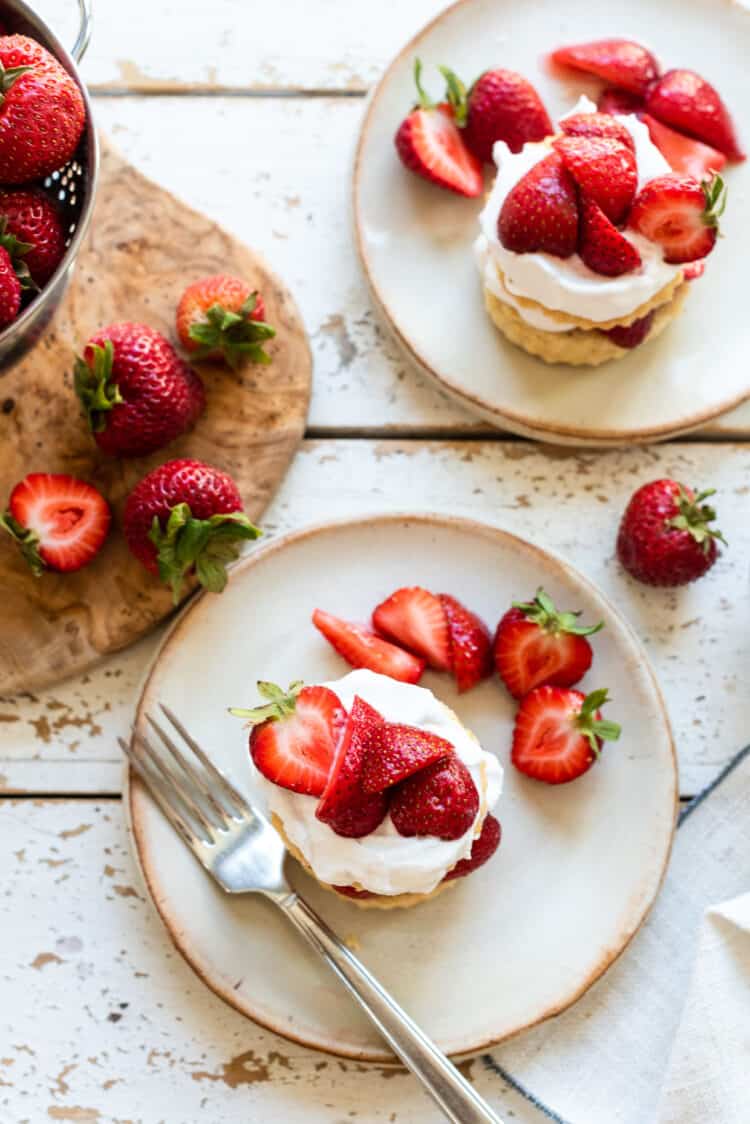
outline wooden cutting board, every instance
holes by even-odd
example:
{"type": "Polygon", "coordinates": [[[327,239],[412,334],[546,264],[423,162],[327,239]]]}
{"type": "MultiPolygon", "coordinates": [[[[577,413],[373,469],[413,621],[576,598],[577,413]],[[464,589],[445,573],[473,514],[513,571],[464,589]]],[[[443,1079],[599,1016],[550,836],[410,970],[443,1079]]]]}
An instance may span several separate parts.
{"type": "Polygon", "coordinates": [[[311,353],[299,312],[289,292],[262,259],[205,216],[194,211],[142,175],[105,143],[95,214],[71,284],[56,317],[38,344],[12,367],[0,371],[0,505],[5,506],[13,485],[30,471],[67,472],[90,481],[110,500],[114,514],[113,527],[102,551],[92,564],[75,574],[32,576],[8,535],[0,534],[0,695],[33,689],[81,671],[101,657],[138,640],[173,611],[171,594],[130,555],[120,528],[124,500],[137,481],[155,466],[175,457],[192,456],[229,472],[236,481],[251,519],[258,520],[282,479],[304,431],[311,388],[311,353]],[[237,374],[221,364],[198,364],[207,392],[207,408],[194,430],[150,457],[124,460],[103,457],[86,428],[71,384],[73,358],[94,330],[116,320],[144,321],[174,340],[174,313],[181,292],[191,280],[222,271],[248,279],[265,297],[267,320],[277,328],[277,337],[266,346],[273,359],[271,366],[247,365],[237,374]]]}

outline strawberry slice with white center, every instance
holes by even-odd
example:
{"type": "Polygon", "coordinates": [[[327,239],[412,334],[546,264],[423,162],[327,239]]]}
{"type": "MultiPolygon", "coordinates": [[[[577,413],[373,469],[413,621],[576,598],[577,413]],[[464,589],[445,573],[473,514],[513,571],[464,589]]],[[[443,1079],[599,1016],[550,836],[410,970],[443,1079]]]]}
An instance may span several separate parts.
{"type": "Polygon", "coordinates": [[[406,779],[435,761],[452,753],[454,748],[449,741],[426,730],[407,725],[387,723],[365,759],[362,774],[362,785],[365,791],[375,793],[380,792],[406,779]]]}
{"type": "Polygon", "coordinates": [[[421,61],[416,59],[414,73],[418,94],[418,104],[400,125],[395,138],[396,149],[403,164],[418,175],[444,188],[468,197],[478,197],[483,191],[483,181],[481,163],[467,148],[455,119],[455,108],[448,103],[434,104],[427,96],[421,84],[421,61]]]}
{"type": "Polygon", "coordinates": [[[586,696],[578,690],[552,686],[542,686],[534,689],[522,700],[517,713],[513,736],[511,759],[516,768],[527,776],[551,785],[569,783],[590,769],[599,754],[604,740],[618,740],[621,726],[601,718],[600,708],[607,700],[607,690],[597,690],[586,696]]]}
{"type": "Polygon", "coordinates": [[[301,794],[320,796],[325,788],[337,745],[341,740],[347,719],[346,712],[336,694],[328,688],[319,685],[306,687],[300,682],[292,683],[286,691],[271,683],[258,682],[258,691],[267,702],[253,709],[231,708],[231,713],[248,721],[252,726],[249,742],[250,753],[256,767],[266,778],[279,786],[301,794]]]}
{"type": "Polygon", "coordinates": [[[354,668],[364,668],[403,682],[416,683],[424,672],[425,661],[382,638],[364,627],[338,618],[317,608],[312,615],[312,622],[338,653],[354,668]]]}
{"type": "Polygon", "coordinates": [[[360,838],[373,832],[384,819],[388,808],[388,799],[382,792],[374,793],[365,791],[362,782],[364,765],[368,755],[376,754],[385,723],[378,711],[358,696],[355,697],[344,733],[337,748],[328,779],[315,813],[316,817],[339,835],[352,838],[360,838]]]}
{"type": "Polygon", "coordinates": [[[62,572],[76,571],[92,561],[102,547],[110,526],[111,516],[107,502],[94,487],[83,481],[66,474],[31,473],[16,485],[11,494],[8,509],[0,518],[0,525],[13,537],[34,574],[38,576],[47,568],[62,572]]]}
{"type": "Polygon", "coordinates": [[[375,608],[373,615],[373,626],[390,640],[401,645],[425,659],[432,669],[444,671],[450,670],[452,665],[450,635],[446,614],[439,598],[422,587],[402,587],[375,608]]]}
{"type": "Polygon", "coordinates": [[[691,177],[674,173],[652,179],[645,184],[634,201],[628,221],[630,227],[662,247],[664,260],[669,263],[678,264],[690,262],[703,258],[713,250],[719,231],[719,221],[726,205],[726,189],[722,178],[718,173],[710,180],[700,183],[691,177]]]}
{"type": "Polygon", "coordinates": [[[489,631],[481,620],[452,596],[440,593],[439,597],[447,618],[450,636],[452,669],[460,694],[475,686],[492,673],[492,643],[489,631]]]}

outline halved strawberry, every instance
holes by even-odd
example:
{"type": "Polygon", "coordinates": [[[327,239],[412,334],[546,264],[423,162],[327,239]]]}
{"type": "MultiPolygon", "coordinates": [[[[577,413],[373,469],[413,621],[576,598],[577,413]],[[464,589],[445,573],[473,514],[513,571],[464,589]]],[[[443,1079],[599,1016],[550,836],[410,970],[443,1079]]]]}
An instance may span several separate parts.
{"type": "Polygon", "coordinates": [[[628,325],[617,325],[612,328],[601,330],[603,334],[613,341],[616,345],[624,349],[632,349],[640,345],[649,335],[656,311],[652,310],[643,317],[637,319],[628,325]]]}
{"type": "Polygon", "coordinates": [[[316,817],[339,835],[354,838],[360,838],[373,832],[385,817],[388,807],[387,797],[382,793],[365,792],[362,783],[363,769],[367,755],[378,753],[378,746],[385,723],[381,715],[359,696],[355,696],[345,731],[337,747],[326,785],[315,812],[316,817]]]}
{"type": "Polygon", "coordinates": [[[559,612],[545,590],[539,587],[533,601],[524,603],[516,602],[500,620],[494,639],[494,659],[497,670],[506,687],[515,698],[521,698],[534,688],[543,685],[571,686],[580,680],[592,664],[593,653],[587,637],[601,630],[604,626],[602,621],[592,627],[578,624],[579,612],[559,612]]]}
{"type": "Polygon", "coordinates": [[[444,609],[439,598],[422,587],[402,587],[375,608],[373,615],[373,626],[384,636],[424,658],[433,669],[446,671],[451,669],[451,652],[449,627],[444,609]]]}
{"type": "Polygon", "coordinates": [[[446,616],[449,628],[452,670],[460,693],[466,692],[492,673],[491,637],[488,629],[481,620],[450,595],[440,594],[439,598],[446,616]]]}
{"type": "Polygon", "coordinates": [[[31,473],[15,486],[10,496],[8,510],[0,516],[0,524],[15,540],[33,573],[39,577],[46,567],[61,572],[76,571],[92,561],[101,549],[110,527],[111,517],[107,502],[92,485],[66,474],[31,473]]]}
{"type": "Polygon", "coordinates": [[[391,818],[399,834],[404,836],[429,835],[448,840],[456,839],[469,830],[479,811],[479,794],[469,771],[457,755],[453,754],[423,769],[393,789],[390,808],[391,818]]]}
{"type": "Polygon", "coordinates": [[[604,39],[557,49],[550,56],[554,63],[592,74],[617,87],[636,94],[643,94],[660,73],[659,64],[652,53],[637,43],[623,39],[604,39]]]}
{"type": "Polygon", "coordinates": [[[730,114],[715,88],[694,71],[683,69],[673,69],[664,74],[648,92],[646,99],[646,110],[661,122],[723,152],[731,160],[744,161],[745,155],[738,140],[730,114]]]}
{"type": "Polygon", "coordinates": [[[312,615],[313,623],[340,655],[354,668],[364,668],[407,683],[416,683],[424,672],[425,661],[387,641],[364,627],[338,618],[317,608],[312,615]]]}
{"type": "Polygon", "coordinates": [[[597,100],[597,109],[602,113],[613,115],[627,115],[640,113],[644,106],[643,96],[615,87],[607,87],[599,96],[597,100]]]}
{"type": "Polygon", "coordinates": [[[273,684],[261,681],[257,684],[259,692],[266,702],[253,709],[231,708],[230,713],[247,720],[252,726],[249,741],[250,754],[256,767],[270,781],[291,791],[318,797],[324,790],[337,746],[341,739],[347,720],[346,712],[336,694],[324,686],[305,686],[299,681],[292,683],[286,691],[273,684]]]}
{"type": "Polygon", "coordinates": [[[498,218],[498,237],[503,247],[516,253],[544,252],[563,258],[571,257],[576,251],[578,235],[578,206],[576,184],[557,153],[552,154],[534,165],[511,189],[506,196],[498,218]]]}
{"type": "Polygon", "coordinates": [[[673,173],[650,180],[642,188],[634,202],[629,217],[629,226],[663,247],[664,261],[677,264],[689,262],[705,257],[714,247],[718,234],[719,220],[724,211],[726,203],[726,189],[721,176],[717,173],[711,180],[700,183],[691,177],[673,173]]]}
{"type": "Polygon", "coordinates": [[[407,725],[386,723],[381,731],[379,738],[371,743],[370,751],[365,758],[362,774],[362,787],[367,792],[378,793],[406,779],[437,760],[451,754],[454,748],[447,740],[423,729],[407,725]]]}
{"type": "Polygon", "coordinates": [[[601,275],[613,277],[635,270],[641,265],[641,257],[636,247],[614,226],[596,203],[585,197],[581,199],[581,213],[579,243],[579,253],[584,263],[592,270],[601,275]]]}
{"type": "Polygon", "coordinates": [[[594,201],[614,224],[620,224],[625,218],[636,193],[638,181],[637,165],[633,150],[612,137],[563,136],[555,141],[555,146],[569,172],[577,184],[583,197],[594,201]]]}
{"type": "Polygon", "coordinates": [[[484,187],[481,164],[466,146],[455,120],[455,110],[448,102],[437,105],[428,98],[421,84],[421,63],[418,58],[413,69],[418,93],[418,104],[400,125],[395,137],[395,145],[401,161],[412,171],[439,186],[468,197],[480,196],[484,187]]]}
{"type": "Polygon", "coordinates": [[[700,182],[706,178],[711,178],[712,174],[721,170],[727,162],[727,157],[720,151],[670,128],[647,113],[642,113],[641,120],[647,125],[651,140],[661,153],[675,172],[693,177],[700,182]]]}
{"type": "Polygon", "coordinates": [[[610,137],[619,141],[627,147],[635,151],[635,143],[631,134],[627,128],[613,116],[606,113],[577,113],[560,119],[560,127],[565,134],[573,136],[602,137],[610,137]]]}
{"type": "Polygon", "coordinates": [[[620,735],[620,725],[602,719],[599,708],[607,701],[607,690],[597,690],[586,696],[578,690],[554,686],[539,686],[525,696],[517,712],[513,736],[511,759],[517,769],[528,776],[548,784],[560,784],[572,781],[587,771],[599,755],[604,740],[617,740],[620,735]]]}
{"type": "Polygon", "coordinates": [[[500,844],[502,832],[500,823],[493,815],[488,814],[485,818],[480,835],[474,840],[469,858],[460,860],[445,876],[443,882],[467,876],[487,862],[495,852],[500,844]]]}

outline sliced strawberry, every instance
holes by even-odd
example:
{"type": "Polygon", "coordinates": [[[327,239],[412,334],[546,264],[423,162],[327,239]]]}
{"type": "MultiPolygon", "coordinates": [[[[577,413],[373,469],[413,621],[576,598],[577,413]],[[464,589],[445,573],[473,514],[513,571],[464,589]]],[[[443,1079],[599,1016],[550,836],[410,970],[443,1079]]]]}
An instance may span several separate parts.
{"type": "Polygon", "coordinates": [[[746,159],[738,139],[730,114],[714,87],[694,71],[683,69],[673,69],[664,74],[661,78],[649,91],[646,97],[646,108],[649,114],[671,127],[721,151],[731,160],[740,161],[746,159]]]}
{"type": "Polygon", "coordinates": [[[370,891],[359,889],[352,885],[334,885],[332,888],[339,894],[346,897],[354,899],[366,899],[378,896],[370,891]]]}
{"type": "Polygon", "coordinates": [[[400,648],[365,628],[341,619],[316,608],[312,617],[314,625],[326,638],[340,655],[353,667],[367,669],[407,683],[416,683],[424,672],[425,661],[400,648]]]}
{"type": "Polygon", "coordinates": [[[399,834],[404,836],[429,835],[448,840],[456,839],[469,830],[479,811],[479,796],[469,770],[457,756],[453,754],[428,766],[393,789],[390,808],[391,818],[399,834]]]}
{"type": "Polygon", "coordinates": [[[439,598],[420,586],[401,588],[376,607],[373,613],[373,625],[380,633],[425,659],[431,668],[445,671],[451,669],[451,653],[449,628],[444,609],[439,598]]]}
{"type": "Polygon", "coordinates": [[[360,697],[355,696],[345,731],[337,747],[326,785],[316,809],[315,816],[339,835],[354,838],[360,838],[373,832],[385,817],[388,807],[387,797],[382,793],[365,792],[362,783],[363,767],[368,754],[376,754],[385,723],[380,714],[360,697]]]}
{"type": "Polygon", "coordinates": [[[582,196],[595,202],[613,223],[618,224],[624,220],[635,196],[638,182],[636,159],[632,149],[611,137],[564,136],[555,141],[555,146],[570,173],[580,189],[582,196]]]}
{"type": "Polygon", "coordinates": [[[590,627],[578,623],[579,612],[558,612],[550,596],[540,587],[532,602],[516,602],[500,620],[494,640],[494,659],[497,670],[506,687],[515,698],[521,698],[534,688],[542,685],[571,686],[580,680],[591,665],[593,654],[587,637],[604,628],[603,621],[590,627]]]}
{"type": "Polygon", "coordinates": [[[511,759],[516,768],[526,775],[548,784],[560,784],[572,781],[587,771],[599,755],[604,740],[618,740],[621,728],[615,723],[603,720],[599,709],[607,699],[607,690],[598,690],[586,696],[578,690],[552,686],[539,686],[525,696],[518,709],[513,736],[511,759]]]}
{"type": "Polygon", "coordinates": [[[578,236],[578,205],[576,184],[557,153],[553,154],[537,163],[514,185],[505,198],[498,220],[498,237],[505,248],[517,253],[544,252],[563,258],[571,257],[576,251],[578,236]]]}
{"type": "Polygon", "coordinates": [[[602,112],[597,113],[578,113],[560,119],[560,127],[565,134],[573,136],[598,137],[610,137],[619,141],[635,152],[635,143],[631,134],[627,128],[612,115],[602,112]]]}
{"type": "Polygon", "coordinates": [[[557,49],[551,56],[554,63],[591,74],[619,88],[637,94],[644,94],[650,85],[659,75],[659,65],[652,53],[637,43],[622,39],[605,39],[557,49]]]}
{"type": "Polygon", "coordinates": [[[683,270],[683,278],[687,281],[693,281],[699,279],[705,271],[706,264],[705,261],[695,261],[687,264],[683,270]]]}
{"type": "Polygon", "coordinates": [[[726,156],[720,151],[670,128],[657,120],[648,113],[643,113],[641,119],[648,128],[651,140],[667,161],[674,172],[692,177],[700,182],[706,178],[711,178],[712,174],[721,170],[727,162],[726,156]]]}
{"type": "Polygon", "coordinates": [[[677,175],[673,173],[648,181],[637,196],[630,213],[629,225],[641,234],[662,246],[664,261],[677,264],[689,262],[705,257],[714,247],[718,233],[719,221],[726,204],[726,190],[721,176],[717,173],[712,180],[701,183],[691,177],[677,175]]]}
{"type": "Polygon", "coordinates": [[[378,739],[371,743],[371,749],[365,759],[362,775],[362,787],[366,792],[379,793],[405,779],[439,759],[450,755],[454,748],[447,740],[420,728],[399,724],[386,723],[378,739]]]}
{"type": "Polygon", "coordinates": [[[31,473],[16,485],[10,496],[8,510],[0,518],[0,525],[14,538],[33,573],[39,577],[46,567],[61,572],[76,571],[92,561],[101,549],[110,527],[111,517],[107,502],[95,488],[81,480],[65,474],[31,473]]]}
{"type": "Polygon", "coordinates": [[[487,862],[497,850],[501,840],[502,831],[499,821],[489,813],[485,818],[480,835],[474,840],[469,858],[460,860],[445,876],[443,882],[467,876],[487,862]]]}
{"type": "Polygon", "coordinates": [[[323,686],[304,687],[300,682],[292,683],[286,692],[274,684],[260,681],[258,685],[259,692],[266,702],[253,709],[232,708],[230,712],[235,716],[247,719],[252,726],[249,742],[250,754],[257,769],[269,780],[283,788],[306,795],[319,796],[324,790],[337,745],[340,741],[347,719],[345,710],[334,692],[323,686]]]}
{"type": "Polygon", "coordinates": [[[638,346],[648,337],[653,323],[655,313],[653,310],[645,316],[634,321],[628,325],[617,325],[602,332],[618,346],[624,349],[631,349],[638,346]]]}
{"type": "Polygon", "coordinates": [[[614,226],[595,202],[584,197],[581,201],[581,214],[579,244],[579,254],[586,265],[596,273],[606,276],[614,277],[637,269],[641,264],[641,257],[635,246],[614,226]]]}
{"type": "Polygon", "coordinates": [[[395,138],[396,149],[403,164],[412,171],[439,186],[468,197],[476,197],[483,192],[483,180],[481,164],[466,146],[455,120],[455,109],[448,103],[436,105],[426,96],[421,84],[421,63],[417,58],[414,70],[419,99],[419,103],[400,125],[395,138]]]}
{"type": "Polygon", "coordinates": [[[628,115],[640,113],[644,106],[643,97],[637,94],[613,87],[609,87],[602,91],[597,101],[597,107],[599,112],[612,115],[628,115]]]}
{"type": "Polygon", "coordinates": [[[450,595],[440,594],[439,598],[447,619],[450,637],[451,657],[452,670],[460,693],[466,692],[492,673],[492,643],[489,631],[481,620],[450,595]]]}

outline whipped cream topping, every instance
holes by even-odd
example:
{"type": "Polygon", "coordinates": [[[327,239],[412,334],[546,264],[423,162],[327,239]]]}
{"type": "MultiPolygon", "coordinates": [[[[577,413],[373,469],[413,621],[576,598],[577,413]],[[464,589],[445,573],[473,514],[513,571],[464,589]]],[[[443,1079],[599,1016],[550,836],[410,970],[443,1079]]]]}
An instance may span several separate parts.
{"type": "Polygon", "coordinates": [[[483,750],[474,736],[431,691],[362,669],[353,671],[338,681],[323,684],[335,692],[348,712],[356,694],[377,709],[387,721],[417,726],[448,740],[471,774],[480,796],[480,809],[470,829],[456,840],[446,841],[433,836],[404,837],[398,833],[388,813],[374,833],[357,839],[340,836],[314,816],[318,798],[292,792],[275,784],[256,771],[256,776],[270,811],[280,817],[286,833],[320,881],[334,885],[356,885],[379,895],[431,892],[458,861],[469,856],[475,836],[479,833],[485,814],[495,806],[501,792],[503,770],[496,758],[483,750]]]}
{"type": "MultiPolygon", "coordinates": [[[[493,153],[498,172],[491,194],[480,216],[481,232],[473,248],[484,283],[497,298],[513,306],[528,324],[547,331],[566,331],[575,328],[575,324],[563,323],[512,298],[521,296],[560,313],[597,322],[622,319],[651,299],[681,272],[681,267],[663,262],[661,247],[634,231],[626,230],[621,233],[638,249],[643,263],[638,269],[614,278],[606,277],[589,269],[577,253],[566,259],[540,252],[519,254],[502,247],[497,230],[498,217],[507,194],[532,167],[551,153],[550,138],[540,142],[527,143],[519,153],[511,153],[503,141],[496,142],[493,153]],[[504,290],[497,273],[500,268],[506,281],[504,290]]],[[[672,170],[651,140],[647,127],[634,114],[617,117],[634,138],[639,188],[647,181],[672,170]]],[[[597,112],[595,104],[583,95],[568,115],[597,112]]]]}

